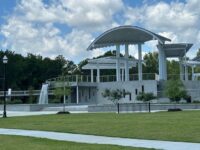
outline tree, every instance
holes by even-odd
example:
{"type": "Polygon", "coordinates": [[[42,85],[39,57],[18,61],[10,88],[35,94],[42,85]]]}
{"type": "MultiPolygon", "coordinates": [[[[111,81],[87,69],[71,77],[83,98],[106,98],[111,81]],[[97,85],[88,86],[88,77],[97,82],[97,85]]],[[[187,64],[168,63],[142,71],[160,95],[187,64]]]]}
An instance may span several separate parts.
{"type": "Polygon", "coordinates": [[[56,98],[61,99],[63,96],[63,112],[65,112],[66,98],[67,95],[68,97],[71,93],[71,88],[69,84],[69,82],[65,81],[65,80],[64,76],[60,78],[62,79],[58,81],[58,84],[60,84],[60,86],[54,89],[53,92],[56,97],[56,98]]]}
{"type": "Polygon", "coordinates": [[[35,103],[34,93],[34,89],[31,85],[28,89],[29,95],[29,102],[30,104],[35,103]]]}
{"type": "Polygon", "coordinates": [[[77,66],[75,66],[77,65],[73,63],[75,62],[67,60],[65,65],[63,67],[62,74],[66,75],[73,74],[75,69],[76,69],[77,66]]]}
{"type": "Polygon", "coordinates": [[[168,80],[165,87],[165,92],[166,96],[168,96],[171,101],[179,102],[181,99],[182,98],[186,97],[184,96],[187,95],[185,88],[181,80],[168,80]]]}
{"type": "Polygon", "coordinates": [[[199,48],[197,53],[196,56],[199,57],[200,57],[200,48],[199,48]]]}
{"type": "Polygon", "coordinates": [[[119,100],[123,98],[125,93],[121,90],[119,89],[114,90],[106,89],[105,90],[102,94],[102,96],[113,102],[116,106],[117,104],[117,111],[119,115],[119,100]]]}
{"type": "Polygon", "coordinates": [[[138,96],[136,98],[137,100],[145,102],[148,102],[149,106],[149,112],[151,112],[151,106],[150,108],[151,104],[150,106],[150,101],[156,98],[156,96],[154,96],[154,95],[151,91],[150,93],[140,92],[138,96]]]}
{"type": "Polygon", "coordinates": [[[144,71],[146,73],[158,73],[158,53],[156,52],[152,52],[154,53],[149,52],[149,53],[144,55],[144,62],[145,60],[144,71]]]}
{"type": "Polygon", "coordinates": [[[150,93],[140,92],[136,99],[140,101],[146,102],[150,102],[149,101],[156,98],[156,96],[154,96],[154,95],[151,91],[150,93]]]}

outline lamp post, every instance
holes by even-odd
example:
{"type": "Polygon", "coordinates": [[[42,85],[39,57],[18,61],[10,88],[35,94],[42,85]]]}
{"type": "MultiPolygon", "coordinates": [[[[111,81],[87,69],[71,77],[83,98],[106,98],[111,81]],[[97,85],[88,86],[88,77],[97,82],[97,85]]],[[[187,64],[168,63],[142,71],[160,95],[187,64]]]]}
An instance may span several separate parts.
{"type": "Polygon", "coordinates": [[[8,59],[6,55],[3,57],[4,71],[4,78],[3,82],[4,94],[4,105],[3,114],[3,118],[6,118],[7,117],[6,110],[6,87],[7,89],[6,85],[7,87],[6,82],[6,65],[8,61],[8,59]]]}

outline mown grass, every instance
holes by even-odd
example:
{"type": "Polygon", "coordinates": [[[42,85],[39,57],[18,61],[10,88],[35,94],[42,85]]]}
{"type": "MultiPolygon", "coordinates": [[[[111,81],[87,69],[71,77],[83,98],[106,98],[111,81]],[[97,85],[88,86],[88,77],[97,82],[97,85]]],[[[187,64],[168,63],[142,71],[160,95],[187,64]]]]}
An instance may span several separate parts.
{"type": "Polygon", "coordinates": [[[25,129],[42,130],[62,132],[77,133],[97,135],[111,136],[116,137],[123,137],[144,139],[148,139],[165,140],[175,141],[200,142],[200,133],[199,135],[200,127],[200,111],[185,111],[181,112],[168,112],[150,113],[152,114],[144,113],[119,114],[109,113],[82,114],[58,115],[52,115],[20,117],[6,118],[7,119],[0,118],[0,128],[12,128],[25,129]]]}
{"type": "Polygon", "coordinates": [[[46,139],[34,138],[28,137],[12,136],[8,136],[0,135],[0,149],[3,150],[146,150],[148,149],[140,148],[124,147],[120,146],[104,145],[90,144],[86,144],[70,142],[58,141],[46,139]]]}

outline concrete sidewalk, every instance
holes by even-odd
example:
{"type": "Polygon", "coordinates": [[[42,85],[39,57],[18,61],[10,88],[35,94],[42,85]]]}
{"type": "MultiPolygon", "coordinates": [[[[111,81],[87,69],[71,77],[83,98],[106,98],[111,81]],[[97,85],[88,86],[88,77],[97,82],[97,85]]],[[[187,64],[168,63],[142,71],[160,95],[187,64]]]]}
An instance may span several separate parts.
{"type": "Polygon", "coordinates": [[[56,132],[40,131],[26,130],[12,129],[8,129],[0,128],[0,134],[5,135],[16,135],[33,137],[42,138],[52,139],[54,140],[67,141],[83,143],[96,144],[105,144],[114,145],[125,146],[136,147],[151,148],[167,150],[200,150],[200,143],[196,143],[178,142],[162,141],[152,140],[148,140],[134,139],[126,138],[108,137],[102,136],[86,135],[80,134],[62,133],[56,132]]]}
{"type": "MultiPolygon", "coordinates": [[[[7,111],[7,116],[10,117],[23,116],[27,116],[42,115],[55,114],[59,111],[37,111],[33,112],[23,111],[7,111]]],[[[2,116],[3,112],[4,111],[0,111],[0,118],[2,116]]]]}
{"type": "MultiPolygon", "coordinates": [[[[11,117],[24,116],[31,116],[40,115],[44,115],[57,114],[58,111],[35,111],[31,112],[27,111],[7,111],[7,117],[11,117]]],[[[70,113],[86,113],[88,112],[82,111],[70,111],[70,113]]],[[[3,114],[3,111],[0,111],[0,118],[3,114]]]]}

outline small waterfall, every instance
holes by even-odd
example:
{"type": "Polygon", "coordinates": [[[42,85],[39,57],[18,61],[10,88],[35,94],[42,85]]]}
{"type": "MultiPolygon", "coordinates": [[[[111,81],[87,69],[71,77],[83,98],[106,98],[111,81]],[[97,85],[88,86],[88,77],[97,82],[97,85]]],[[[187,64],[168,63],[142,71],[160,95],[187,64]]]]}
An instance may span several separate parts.
{"type": "Polygon", "coordinates": [[[42,87],[40,94],[39,100],[38,104],[48,104],[48,84],[43,84],[42,87]]]}

